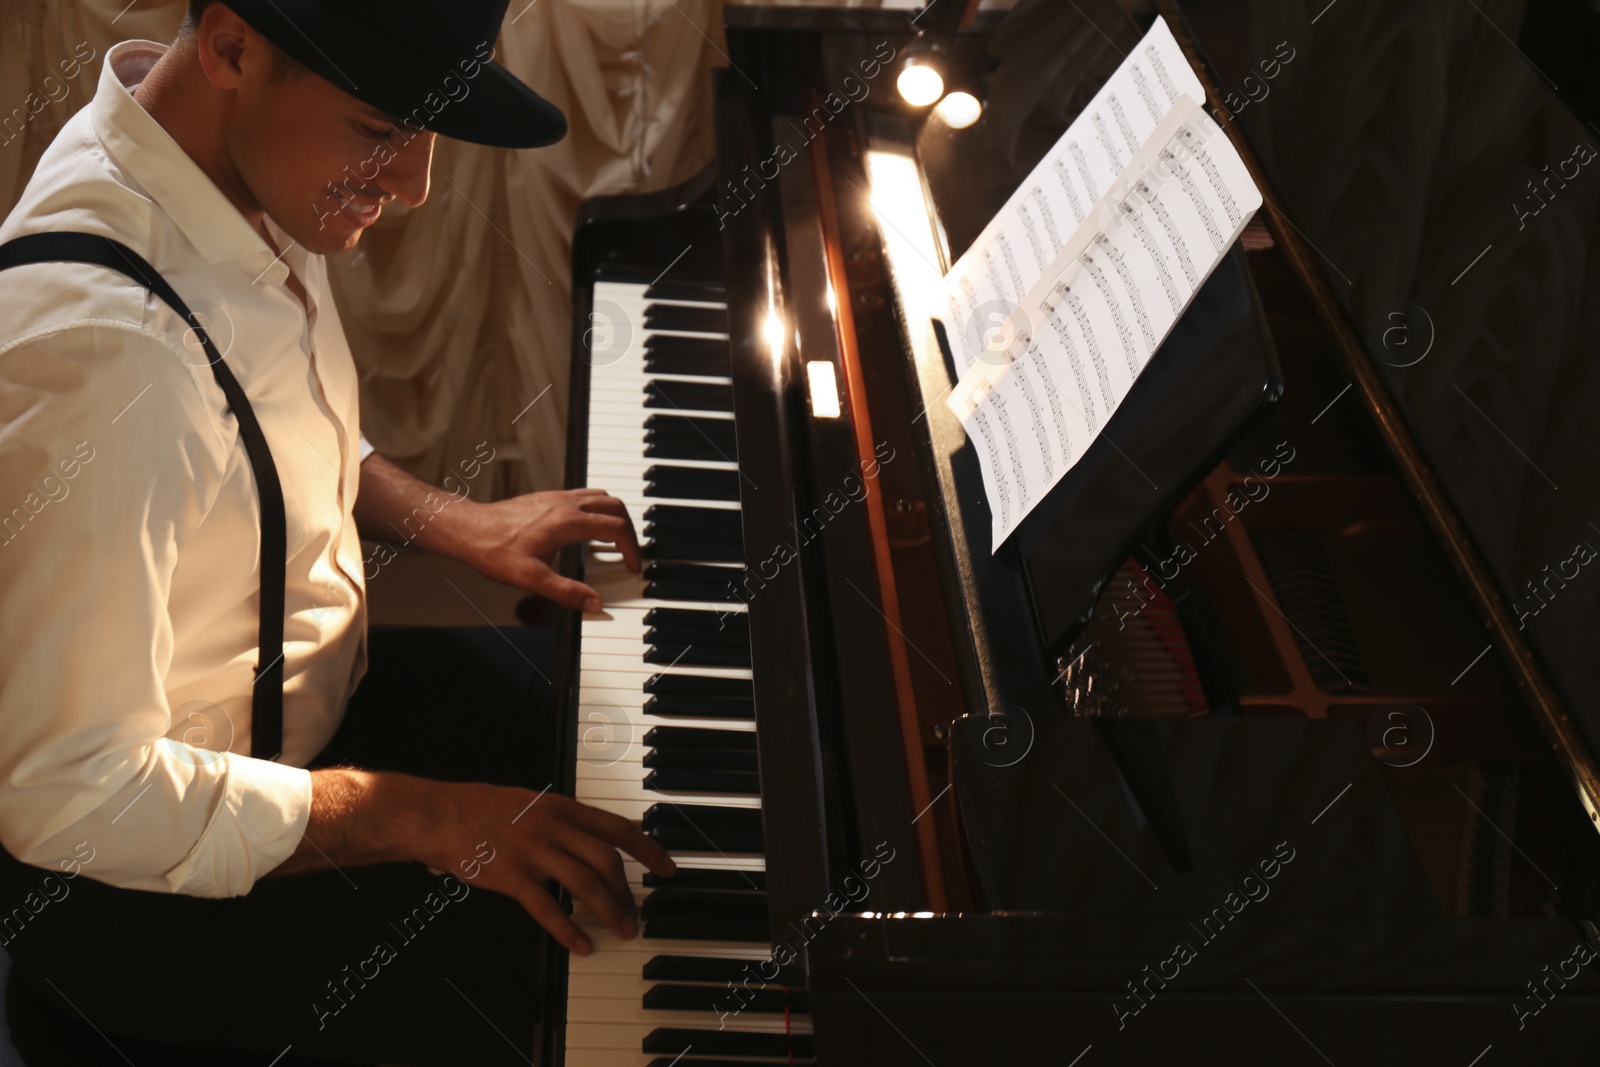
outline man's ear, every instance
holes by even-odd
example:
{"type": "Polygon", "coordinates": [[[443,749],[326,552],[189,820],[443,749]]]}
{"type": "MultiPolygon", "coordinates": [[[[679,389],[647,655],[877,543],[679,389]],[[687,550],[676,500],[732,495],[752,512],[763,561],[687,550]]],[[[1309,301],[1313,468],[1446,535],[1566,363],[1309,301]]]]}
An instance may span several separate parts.
{"type": "Polygon", "coordinates": [[[225,4],[217,3],[206,7],[194,32],[201,66],[208,80],[215,88],[230,90],[239,88],[248,81],[265,79],[271,63],[272,45],[225,4]]]}

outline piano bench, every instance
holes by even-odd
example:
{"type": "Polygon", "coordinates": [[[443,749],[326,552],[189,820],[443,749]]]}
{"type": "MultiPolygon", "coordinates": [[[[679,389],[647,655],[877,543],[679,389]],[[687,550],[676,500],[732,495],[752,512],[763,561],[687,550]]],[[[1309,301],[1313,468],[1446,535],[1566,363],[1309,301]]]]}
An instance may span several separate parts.
{"type": "MultiPolygon", "coordinates": [[[[264,1061],[263,1054],[165,1045],[140,1039],[104,1036],[80,1016],[65,1014],[13,968],[5,978],[5,1010],[12,1041],[25,1067],[125,1067],[130,1061],[141,1067],[259,1067],[264,1061]]],[[[287,1055],[276,1061],[274,1067],[327,1067],[327,1061],[306,1059],[287,1055]]]]}

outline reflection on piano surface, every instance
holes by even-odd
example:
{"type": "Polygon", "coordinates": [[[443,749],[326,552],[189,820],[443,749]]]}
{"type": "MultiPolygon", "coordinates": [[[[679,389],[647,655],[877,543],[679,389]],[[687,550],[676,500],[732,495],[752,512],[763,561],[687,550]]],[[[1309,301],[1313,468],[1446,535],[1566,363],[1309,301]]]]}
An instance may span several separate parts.
{"type": "MultiPolygon", "coordinates": [[[[1448,56],[1413,65],[1430,46],[1471,59],[1545,128],[1581,129],[1519,57],[1470,9],[1396,15],[1209,0],[1161,8],[1217,102],[1265,57],[1295,56],[1227,127],[1271,205],[1222,264],[1089,455],[1002,552],[992,554],[978,466],[943,398],[952,370],[930,317],[932,287],[1139,37],[1146,4],[1023,2],[1007,17],[984,15],[946,40],[947,61],[987,89],[985,121],[956,132],[901,108],[886,83],[839,112],[824,103],[844,78],[914,38],[905,13],[729,7],[727,69],[716,82],[717,162],[682,188],[585,204],[576,237],[568,482],[616,492],[640,524],[648,567],[636,577],[606,553],[567,554],[608,606],[567,629],[570,777],[560,788],[638,821],[677,857],[681,873],[663,882],[631,866],[645,935],[624,945],[585,918],[598,952],[556,962],[544,1062],[599,1067],[1045,1063],[1592,1063],[1600,1030],[1600,931],[1600,858],[1593,751],[1594,573],[1552,601],[1570,629],[1520,632],[1509,606],[1548,538],[1539,524],[1597,511],[1592,447],[1564,459],[1554,500],[1505,445],[1548,416],[1551,442],[1571,442],[1592,406],[1593,300],[1560,323],[1541,319],[1540,295],[1593,291],[1598,184],[1562,190],[1587,244],[1473,281],[1484,309],[1527,268],[1539,279],[1497,313],[1536,321],[1549,366],[1491,397],[1480,332],[1438,325],[1438,359],[1410,375],[1366,321],[1388,306],[1461,308],[1450,280],[1481,245],[1426,252],[1426,219],[1456,213],[1477,186],[1423,181],[1386,201],[1364,186],[1392,146],[1433,158],[1402,131],[1446,126],[1448,56]],[[1416,69],[1398,133],[1350,104],[1384,99],[1361,79],[1416,69]],[[1500,439],[1446,404],[1452,381],[1501,427],[1500,439]],[[1521,514],[1485,508],[1496,495],[1527,502],[1521,514]],[[1552,381],[1575,394],[1552,408],[1552,381]]],[[[1521,256],[1498,224],[1481,239],[1521,256]]]]}

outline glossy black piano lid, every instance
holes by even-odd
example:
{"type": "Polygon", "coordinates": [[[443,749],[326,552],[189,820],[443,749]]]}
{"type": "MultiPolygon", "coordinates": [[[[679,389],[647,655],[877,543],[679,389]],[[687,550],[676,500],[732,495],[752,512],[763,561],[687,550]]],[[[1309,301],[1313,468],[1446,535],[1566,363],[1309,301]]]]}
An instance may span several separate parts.
{"type": "Polygon", "coordinates": [[[1312,22],[1322,5],[1258,0],[1186,0],[1181,8],[1222,87],[1241,105],[1237,119],[1295,224],[1312,245],[1329,290],[1345,309],[1410,430],[1592,750],[1600,750],[1600,455],[1593,438],[1600,407],[1600,127],[1593,89],[1600,50],[1600,12],[1591,4],[1546,0],[1517,5],[1424,0],[1398,5],[1337,4],[1312,22]]]}

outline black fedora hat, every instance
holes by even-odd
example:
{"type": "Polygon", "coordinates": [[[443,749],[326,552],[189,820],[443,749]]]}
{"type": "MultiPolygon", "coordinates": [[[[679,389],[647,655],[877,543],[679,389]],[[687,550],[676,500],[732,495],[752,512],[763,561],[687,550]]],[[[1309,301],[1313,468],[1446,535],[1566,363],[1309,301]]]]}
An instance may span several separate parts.
{"type": "Polygon", "coordinates": [[[561,111],[509,73],[502,65],[489,60],[510,0],[384,0],[220,0],[281,50],[337,87],[400,121],[459,140],[500,147],[529,148],[552,144],[563,137],[568,126],[561,111]]]}

